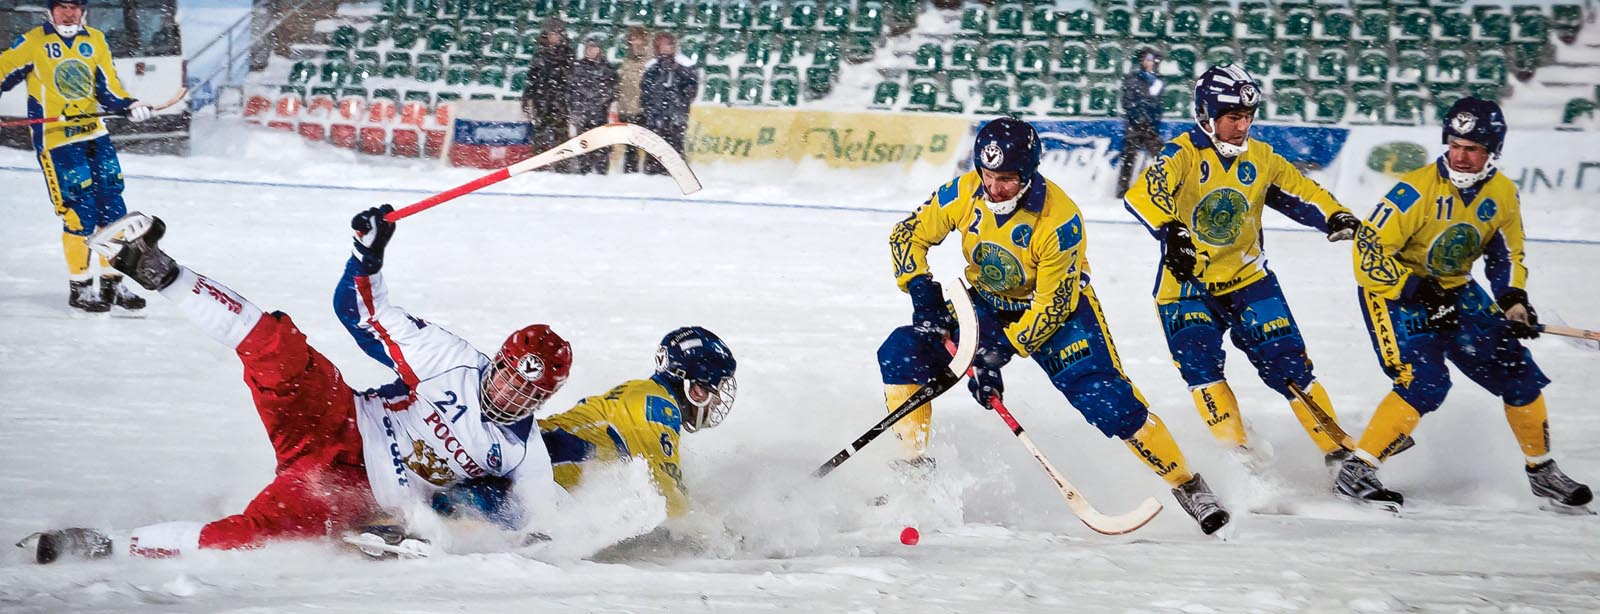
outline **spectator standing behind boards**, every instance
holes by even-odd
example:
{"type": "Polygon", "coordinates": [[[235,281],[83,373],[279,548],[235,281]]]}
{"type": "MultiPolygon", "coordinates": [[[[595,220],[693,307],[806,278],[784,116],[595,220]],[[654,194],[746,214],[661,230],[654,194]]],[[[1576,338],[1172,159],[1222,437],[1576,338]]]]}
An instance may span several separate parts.
{"type": "MultiPolygon", "coordinates": [[[[676,37],[667,33],[657,33],[654,39],[656,58],[646,69],[641,82],[641,99],[646,127],[654,131],[682,154],[691,104],[698,92],[698,79],[693,67],[678,60],[676,37]]],[[[653,159],[646,161],[645,172],[651,174],[666,174],[665,168],[653,159]]]]}
{"type": "MultiPolygon", "coordinates": [[[[582,56],[574,66],[572,86],[568,91],[574,126],[579,133],[604,125],[609,122],[611,104],[616,100],[618,76],[616,69],[606,61],[599,36],[592,36],[585,40],[582,50],[582,56]]],[[[588,153],[577,159],[577,172],[581,174],[595,173],[604,174],[608,172],[610,160],[609,149],[588,153]]]]}
{"type": "MultiPolygon", "coordinates": [[[[627,50],[618,70],[617,113],[620,122],[644,125],[640,86],[646,68],[651,59],[649,34],[644,28],[633,26],[627,29],[627,50]]],[[[646,154],[641,150],[623,145],[623,172],[632,173],[641,171],[640,159],[646,154]]]]}
{"type": "MultiPolygon", "coordinates": [[[[553,148],[571,137],[571,116],[567,93],[572,89],[573,54],[568,44],[564,24],[560,19],[552,17],[543,22],[539,49],[529,66],[527,84],[522,94],[522,102],[525,114],[532,125],[532,145],[537,153],[553,148]]],[[[564,161],[552,165],[550,169],[559,172],[570,172],[570,165],[564,161]]]]}
{"type": "Polygon", "coordinates": [[[1152,49],[1146,48],[1141,50],[1136,58],[1139,66],[1124,78],[1121,89],[1121,99],[1124,112],[1125,126],[1122,150],[1119,161],[1120,174],[1117,192],[1119,199],[1127,192],[1139,151],[1145,151],[1152,160],[1159,154],[1163,141],[1159,133],[1160,120],[1162,113],[1161,94],[1165,84],[1157,73],[1162,56],[1152,49]]]}

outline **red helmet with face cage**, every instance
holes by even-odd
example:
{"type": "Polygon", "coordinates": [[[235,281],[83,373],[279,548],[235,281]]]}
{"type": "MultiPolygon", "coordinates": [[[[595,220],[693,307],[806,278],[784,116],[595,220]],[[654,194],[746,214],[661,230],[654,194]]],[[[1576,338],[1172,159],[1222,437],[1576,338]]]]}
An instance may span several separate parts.
{"type": "Polygon", "coordinates": [[[491,420],[503,424],[513,424],[528,417],[562,386],[570,373],[572,357],[570,344],[545,324],[535,324],[516,331],[507,338],[483,375],[480,395],[484,415],[491,420]]]}

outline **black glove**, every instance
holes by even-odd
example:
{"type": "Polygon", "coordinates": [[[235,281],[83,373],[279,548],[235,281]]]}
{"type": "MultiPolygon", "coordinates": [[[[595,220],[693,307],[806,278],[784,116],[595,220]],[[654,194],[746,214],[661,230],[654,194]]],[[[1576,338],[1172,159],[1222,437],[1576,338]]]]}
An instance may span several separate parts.
{"type": "Polygon", "coordinates": [[[383,218],[394,210],[391,205],[386,204],[368,209],[356,215],[350,224],[355,232],[352,257],[358,262],[363,274],[370,275],[378,273],[382,267],[384,249],[394,233],[396,225],[383,218]]]}
{"type": "Polygon", "coordinates": [[[913,305],[912,325],[916,330],[948,336],[952,335],[956,327],[956,322],[943,297],[941,285],[932,279],[931,275],[919,275],[908,282],[907,289],[911,297],[913,305]]]}
{"type": "Polygon", "coordinates": [[[1506,319],[1509,323],[1509,331],[1512,336],[1523,339],[1537,338],[1541,332],[1537,314],[1533,307],[1529,303],[1526,291],[1518,288],[1509,288],[1499,295],[1496,302],[1502,310],[1506,319]]]}
{"type": "Polygon", "coordinates": [[[1326,239],[1330,242],[1352,240],[1362,224],[1358,218],[1349,212],[1339,211],[1328,217],[1327,222],[1328,230],[1326,239]]]}
{"type": "Polygon", "coordinates": [[[1179,222],[1170,222],[1161,227],[1162,254],[1161,263],[1180,281],[1193,281],[1196,277],[1194,272],[1197,262],[1197,253],[1190,230],[1179,222]]]}
{"type": "Polygon", "coordinates": [[[981,406],[991,410],[990,398],[1003,398],[1004,387],[1001,369],[1014,354],[1009,345],[995,349],[986,349],[980,348],[974,358],[971,377],[968,382],[969,391],[981,406]]]}
{"type": "Polygon", "coordinates": [[[1437,332],[1450,332],[1459,328],[1458,290],[1446,289],[1434,278],[1423,278],[1413,290],[1412,298],[1424,308],[1430,328],[1437,332]]]}

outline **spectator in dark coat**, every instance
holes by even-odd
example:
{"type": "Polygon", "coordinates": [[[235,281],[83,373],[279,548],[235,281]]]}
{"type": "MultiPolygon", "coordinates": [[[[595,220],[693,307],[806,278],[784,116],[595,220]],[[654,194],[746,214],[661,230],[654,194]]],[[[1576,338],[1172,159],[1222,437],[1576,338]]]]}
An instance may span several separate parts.
{"type": "MultiPolygon", "coordinates": [[[[522,103],[525,114],[532,127],[532,143],[536,152],[542,152],[553,148],[571,137],[572,116],[569,105],[569,92],[572,88],[573,52],[566,38],[565,24],[557,18],[550,18],[543,23],[539,51],[530,64],[526,86],[522,94],[522,103]]],[[[551,166],[550,171],[571,172],[568,163],[564,161],[551,166]]]]}
{"type": "MultiPolygon", "coordinates": [[[[677,44],[674,35],[659,32],[654,39],[656,59],[647,67],[641,82],[641,97],[645,126],[658,134],[679,152],[683,152],[691,104],[697,95],[698,79],[694,68],[681,62],[677,55],[677,44]]],[[[646,163],[646,173],[665,174],[665,168],[652,159],[646,163]]]]}
{"type": "MultiPolygon", "coordinates": [[[[618,118],[621,122],[644,125],[640,90],[644,71],[652,59],[651,38],[648,32],[640,26],[630,26],[626,34],[626,53],[619,67],[617,107],[618,118]]],[[[647,156],[643,150],[627,146],[621,146],[624,159],[622,173],[635,173],[641,170],[641,160],[647,156]]]]}
{"type": "MultiPolygon", "coordinates": [[[[569,92],[571,109],[576,131],[580,133],[609,123],[612,104],[617,98],[617,70],[605,58],[600,37],[593,36],[585,40],[581,57],[574,66],[572,86],[569,92]]],[[[577,161],[577,172],[581,174],[595,173],[607,174],[610,164],[610,147],[581,156],[577,161]]]]}
{"type": "Polygon", "coordinates": [[[1119,161],[1120,176],[1116,195],[1120,198],[1126,193],[1135,170],[1138,152],[1143,150],[1153,159],[1158,155],[1163,145],[1159,132],[1162,111],[1161,94],[1165,84],[1157,73],[1162,56],[1153,49],[1141,49],[1136,59],[1139,67],[1124,78],[1121,89],[1121,102],[1124,112],[1125,125],[1122,149],[1119,161]]]}

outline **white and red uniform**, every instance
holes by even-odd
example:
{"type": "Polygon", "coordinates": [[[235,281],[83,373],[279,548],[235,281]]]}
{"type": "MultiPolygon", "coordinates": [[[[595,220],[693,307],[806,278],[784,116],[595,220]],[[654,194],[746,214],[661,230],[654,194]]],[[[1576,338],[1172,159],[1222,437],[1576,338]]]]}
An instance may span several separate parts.
{"type": "Polygon", "coordinates": [[[170,522],[133,530],[128,552],[148,556],[170,556],[195,547],[225,549],[257,547],[267,540],[322,537],[355,527],[381,510],[400,511],[459,481],[486,475],[509,476],[538,499],[555,486],[548,456],[540,437],[530,437],[533,417],[508,427],[485,419],[480,408],[479,381],[490,360],[461,338],[389,304],[381,275],[362,276],[352,264],[336,289],[335,308],[367,354],[395,369],[399,382],[359,393],[346,384],[337,368],[310,344],[285,313],[267,314],[233,291],[186,268],[162,294],[212,337],[236,350],[277,459],[276,476],[241,513],[208,523],[170,522]]]}

